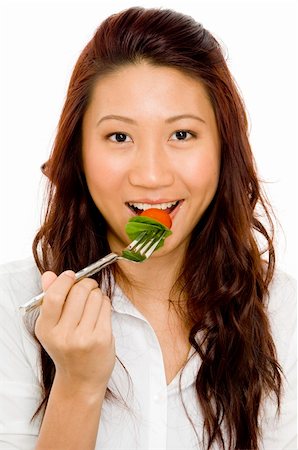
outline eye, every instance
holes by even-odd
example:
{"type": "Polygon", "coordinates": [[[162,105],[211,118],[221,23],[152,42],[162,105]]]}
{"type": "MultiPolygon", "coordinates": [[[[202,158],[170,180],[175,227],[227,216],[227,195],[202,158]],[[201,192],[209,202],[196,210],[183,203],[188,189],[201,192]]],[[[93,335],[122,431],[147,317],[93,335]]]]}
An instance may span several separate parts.
{"type": "Polygon", "coordinates": [[[116,132],[108,135],[108,139],[112,141],[113,142],[121,143],[132,142],[132,139],[125,133],[120,132],[116,132]]]}
{"type": "Polygon", "coordinates": [[[172,136],[173,140],[188,140],[195,136],[196,135],[188,130],[177,130],[179,131],[175,131],[172,136]]]}

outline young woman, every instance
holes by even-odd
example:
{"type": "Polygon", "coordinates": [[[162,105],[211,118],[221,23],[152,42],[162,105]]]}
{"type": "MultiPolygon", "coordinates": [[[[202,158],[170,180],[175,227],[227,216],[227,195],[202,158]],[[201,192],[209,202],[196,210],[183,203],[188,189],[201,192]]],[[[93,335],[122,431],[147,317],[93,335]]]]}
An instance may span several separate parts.
{"type": "Polygon", "coordinates": [[[137,450],[212,449],[296,449],[295,392],[295,293],[293,279],[275,269],[270,216],[261,192],[248,139],[245,110],[219,46],[213,36],[191,18],[169,10],[131,8],[104,21],[83,51],[73,72],[52,153],[43,170],[49,180],[48,207],[43,224],[33,244],[35,262],[27,261],[6,266],[1,273],[1,384],[0,441],[5,449],[137,450]],[[168,210],[173,222],[172,235],[166,239],[164,246],[142,264],[120,261],[93,276],[74,284],[74,273],[111,251],[120,252],[130,242],[124,228],[129,218],[150,207],[168,210]],[[27,316],[26,326],[33,331],[31,337],[16,309],[41,289],[46,292],[39,314],[27,316]],[[260,217],[261,207],[270,229],[264,226],[260,217]]]}

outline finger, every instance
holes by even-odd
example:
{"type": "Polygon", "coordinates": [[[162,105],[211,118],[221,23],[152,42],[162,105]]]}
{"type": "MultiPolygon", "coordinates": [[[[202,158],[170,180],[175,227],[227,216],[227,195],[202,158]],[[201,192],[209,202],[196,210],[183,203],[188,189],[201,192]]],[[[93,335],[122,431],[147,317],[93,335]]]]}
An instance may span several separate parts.
{"type": "Polygon", "coordinates": [[[82,332],[88,331],[93,332],[97,322],[101,309],[103,302],[103,295],[100,289],[98,288],[92,290],[89,295],[87,300],[85,306],[81,319],[78,326],[82,332]]]}
{"type": "Polygon", "coordinates": [[[42,283],[42,288],[44,292],[48,289],[50,285],[54,282],[57,277],[58,276],[54,273],[55,272],[47,271],[42,275],[41,279],[42,283]]]}
{"type": "Polygon", "coordinates": [[[94,330],[95,333],[103,333],[108,335],[112,335],[112,314],[111,303],[110,298],[104,295],[103,298],[102,304],[94,330]]]}
{"type": "Polygon", "coordinates": [[[69,293],[66,301],[64,305],[62,313],[58,324],[68,329],[73,329],[78,326],[78,325],[81,320],[87,300],[92,290],[98,288],[98,283],[94,280],[90,278],[85,278],[79,282],[74,285],[71,289],[69,293]]]}
{"type": "Polygon", "coordinates": [[[53,327],[58,323],[62,313],[64,303],[69,292],[75,281],[74,272],[72,271],[66,271],[57,277],[48,288],[45,293],[44,297],[43,302],[40,309],[40,316],[45,322],[48,327],[53,327]]]}

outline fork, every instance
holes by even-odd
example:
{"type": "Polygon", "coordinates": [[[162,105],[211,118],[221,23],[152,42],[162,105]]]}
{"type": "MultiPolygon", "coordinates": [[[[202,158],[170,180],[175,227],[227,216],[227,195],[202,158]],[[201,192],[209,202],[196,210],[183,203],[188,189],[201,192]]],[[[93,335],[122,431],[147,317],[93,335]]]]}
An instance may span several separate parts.
{"type": "MultiPolygon", "coordinates": [[[[139,234],[135,240],[133,241],[123,250],[121,255],[113,252],[109,253],[109,254],[75,273],[75,283],[86,277],[89,277],[95,274],[105,267],[119,260],[126,260],[132,262],[142,262],[148,259],[152,254],[165,235],[165,231],[161,230],[158,230],[154,233],[146,231],[139,234]],[[131,256],[137,259],[132,259],[126,256],[126,252],[130,252],[131,256]]],[[[27,302],[19,306],[19,309],[24,313],[31,312],[42,304],[45,292],[42,292],[35,296],[27,302]]]]}

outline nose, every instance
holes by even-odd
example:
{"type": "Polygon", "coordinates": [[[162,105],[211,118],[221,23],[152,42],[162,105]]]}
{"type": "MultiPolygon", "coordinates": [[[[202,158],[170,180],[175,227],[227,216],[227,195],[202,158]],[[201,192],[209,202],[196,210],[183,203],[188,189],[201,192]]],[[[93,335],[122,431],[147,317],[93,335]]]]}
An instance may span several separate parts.
{"type": "Polygon", "coordinates": [[[136,151],[129,173],[129,180],[131,185],[151,189],[170,186],[174,183],[175,176],[170,156],[168,155],[163,147],[157,143],[148,142],[136,151]]]}

